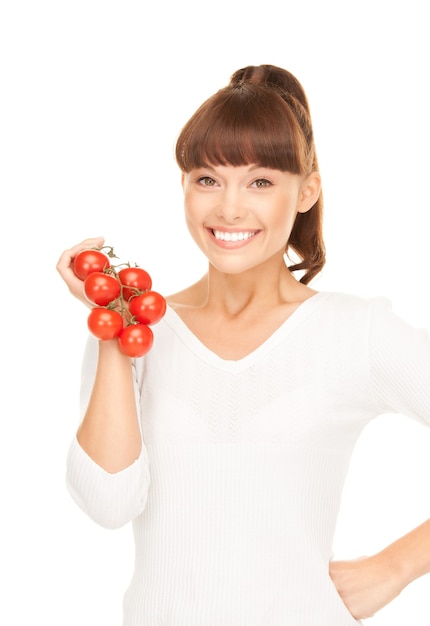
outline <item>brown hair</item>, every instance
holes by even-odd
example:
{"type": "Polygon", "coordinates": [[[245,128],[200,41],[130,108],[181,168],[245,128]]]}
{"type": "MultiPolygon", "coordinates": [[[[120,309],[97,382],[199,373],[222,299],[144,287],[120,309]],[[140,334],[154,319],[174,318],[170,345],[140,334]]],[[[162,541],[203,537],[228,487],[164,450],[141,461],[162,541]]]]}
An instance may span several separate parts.
{"type": "MultiPolygon", "coordinates": [[[[255,164],[305,176],[318,170],[310,112],[305,92],[296,78],[286,70],[272,65],[247,66],[232,75],[229,85],[221,89],[203,103],[185,125],[180,133],[176,143],[176,160],[183,173],[207,165],[240,165],[255,164]]],[[[322,194],[309,211],[297,215],[286,249],[287,256],[290,250],[298,255],[300,261],[289,267],[290,271],[303,271],[301,283],[308,284],[322,268],[325,262],[325,249],[322,234],[323,199],[322,194]]]]}

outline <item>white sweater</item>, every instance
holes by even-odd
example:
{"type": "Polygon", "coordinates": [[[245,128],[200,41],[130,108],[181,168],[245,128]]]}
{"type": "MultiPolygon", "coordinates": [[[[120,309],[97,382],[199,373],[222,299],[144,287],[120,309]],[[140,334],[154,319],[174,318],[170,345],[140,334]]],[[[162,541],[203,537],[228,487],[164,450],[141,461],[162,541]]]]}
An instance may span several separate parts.
{"type": "MultiPolygon", "coordinates": [[[[393,314],[389,302],[382,298],[368,299],[322,291],[302,304],[264,344],[239,361],[223,360],[204,346],[169,307],[164,319],[153,327],[155,338],[151,353],[135,362],[137,400],[140,410],[144,450],[133,465],[117,474],[109,474],[96,465],[73,440],[68,458],[67,482],[71,495],[87,514],[103,527],[116,528],[133,521],[136,551],[135,571],[124,599],[124,626],[351,626],[358,623],[347,610],[330,579],[328,569],[341,494],[351,454],[361,431],[372,418],[383,413],[400,413],[430,424],[430,341],[427,331],[413,328],[393,314]]],[[[96,341],[91,339],[83,370],[83,409],[91,387],[96,358],[96,341]]]]}

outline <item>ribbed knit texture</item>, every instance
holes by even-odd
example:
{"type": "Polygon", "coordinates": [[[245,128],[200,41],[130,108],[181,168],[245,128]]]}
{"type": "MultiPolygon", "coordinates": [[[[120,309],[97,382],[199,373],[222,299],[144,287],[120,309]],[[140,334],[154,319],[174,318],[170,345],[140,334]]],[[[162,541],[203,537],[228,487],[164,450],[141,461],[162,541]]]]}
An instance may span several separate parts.
{"type": "MultiPolygon", "coordinates": [[[[348,295],[322,292],[303,303],[265,343],[245,358],[235,361],[222,360],[195,337],[171,308],[154,328],[155,340],[150,354],[136,361],[136,397],[140,407],[144,445],[142,455],[132,466],[113,476],[100,469],[73,440],[68,459],[67,484],[76,502],[96,523],[114,528],[133,520],[136,549],[135,571],[124,599],[124,626],[350,626],[356,623],[342,602],[328,574],[332,542],[345,479],[353,447],[365,425],[378,414],[399,412],[430,424],[430,341],[427,331],[415,329],[396,317],[385,299],[362,299],[348,295]]],[[[83,370],[83,406],[87,401],[95,360],[95,341],[90,343],[83,370]]]]}

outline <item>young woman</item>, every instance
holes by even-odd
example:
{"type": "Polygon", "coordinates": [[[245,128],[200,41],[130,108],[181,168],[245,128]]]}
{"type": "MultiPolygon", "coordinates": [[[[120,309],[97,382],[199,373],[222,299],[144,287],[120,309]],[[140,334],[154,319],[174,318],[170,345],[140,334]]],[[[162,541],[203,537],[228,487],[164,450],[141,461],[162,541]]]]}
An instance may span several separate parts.
{"type": "MultiPolygon", "coordinates": [[[[367,299],[347,294],[319,292],[308,286],[326,261],[322,233],[322,195],[308,102],[299,81],[282,68],[261,64],[236,71],[228,85],[209,98],[190,119],[178,137],[176,155],[182,175],[186,223],[195,242],[209,262],[207,273],[196,283],[167,298],[167,315],[153,327],[155,338],[151,351],[140,359],[130,359],[120,352],[116,341],[90,340],[84,363],[83,418],[68,455],[67,482],[72,497],[94,521],[110,529],[133,523],[136,554],[135,570],[124,599],[124,626],[349,626],[383,608],[413,580],[430,571],[430,520],[373,556],[348,562],[332,561],[332,542],[343,486],[353,448],[363,428],[379,414],[398,412],[430,424],[430,342],[428,332],[413,328],[396,316],[384,298],[367,299]]],[[[85,240],[62,254],[57,268],[73,294],[87,304],[81,282],[72,271],[73,258],[84,248],[102,246],[103,238],[85,240]]]]}

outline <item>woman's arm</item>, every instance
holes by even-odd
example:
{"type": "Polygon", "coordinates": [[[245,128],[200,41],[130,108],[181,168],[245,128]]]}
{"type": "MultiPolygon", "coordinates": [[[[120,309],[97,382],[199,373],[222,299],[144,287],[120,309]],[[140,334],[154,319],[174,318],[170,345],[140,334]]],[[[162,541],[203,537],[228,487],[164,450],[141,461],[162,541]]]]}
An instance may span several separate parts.
{"type": "MultiPolygon", "coordinates": [[[[430,426],[430,336],[427,330],[413,327],[393,313],[389,301],[379,298],[374,300],[370,329],[369,354],[371,379],[376,402],[375,409],[381,414],[396,413],[411,417],[430,426]]],[[[393,600],[410,582],[430,571],[430,524],[429,520],[373,556],[349,561],[334,561],[330,563],[330,575],[344,603],[356,619],[366,619],[393,600]]]]}
{"type": "MultiPolygon", "coordinates": [[[[94,338],[88,344],[83,366],[81,423],[69,449],[66,478],[67,487],[76,503],[94,521],[107,528],[118,528],[136,517],[145,507],[150,480],[148,459],[141,435],[139,422],[137,388],[132,360],[121,352],[116,341],[98,341],[94,338]]],[[[57,264],[57,269],[72,294],[87,306],[91,306],[84,294],[83,281],[76,277],[73,271],[73,259],[83,249],[103,246],[103,238],[87,239],[63,252],[57,264]]]]}
{"type": "Polygon", "coordinates": [[[95,378],[87,409],[77,432],[77,440],[85,452],[101,467],[111,473],[116,473],[132,464],[140,455],[142,444],[136,405],[131,360],[120,351],[116,340],[99,342],[98,361],[95,378]]]}
{"type": "MultiPolygon", "coordinates": [[[[77,440],[85,452],[102,468],[111,473],[115,473],[132,464],[139,456],[142,445],[136,405],[132,367],[130,358],[122,354],[115,341],[99,341],[97,366],[91,394],[83,419],[77,433],[77,440]]],[[[57,264],[57,270],[73,295],[87,306],[91,306],[84,294],[84,282],[77,277],[73,270],[74,259],[81,250],[103,246],[104,239],[99,237],[85,240],[62,253],[57,264]]]]}
{"type": "Polygon", "coordinates": [[[330,575],[342,599],[355,619],[364,619],[370,617],[394,599],[410,583],[421,576],[430,572],[430,519],[422,524],[375,555],[351,561],[331,561],[330,566],[330,575]]]}

